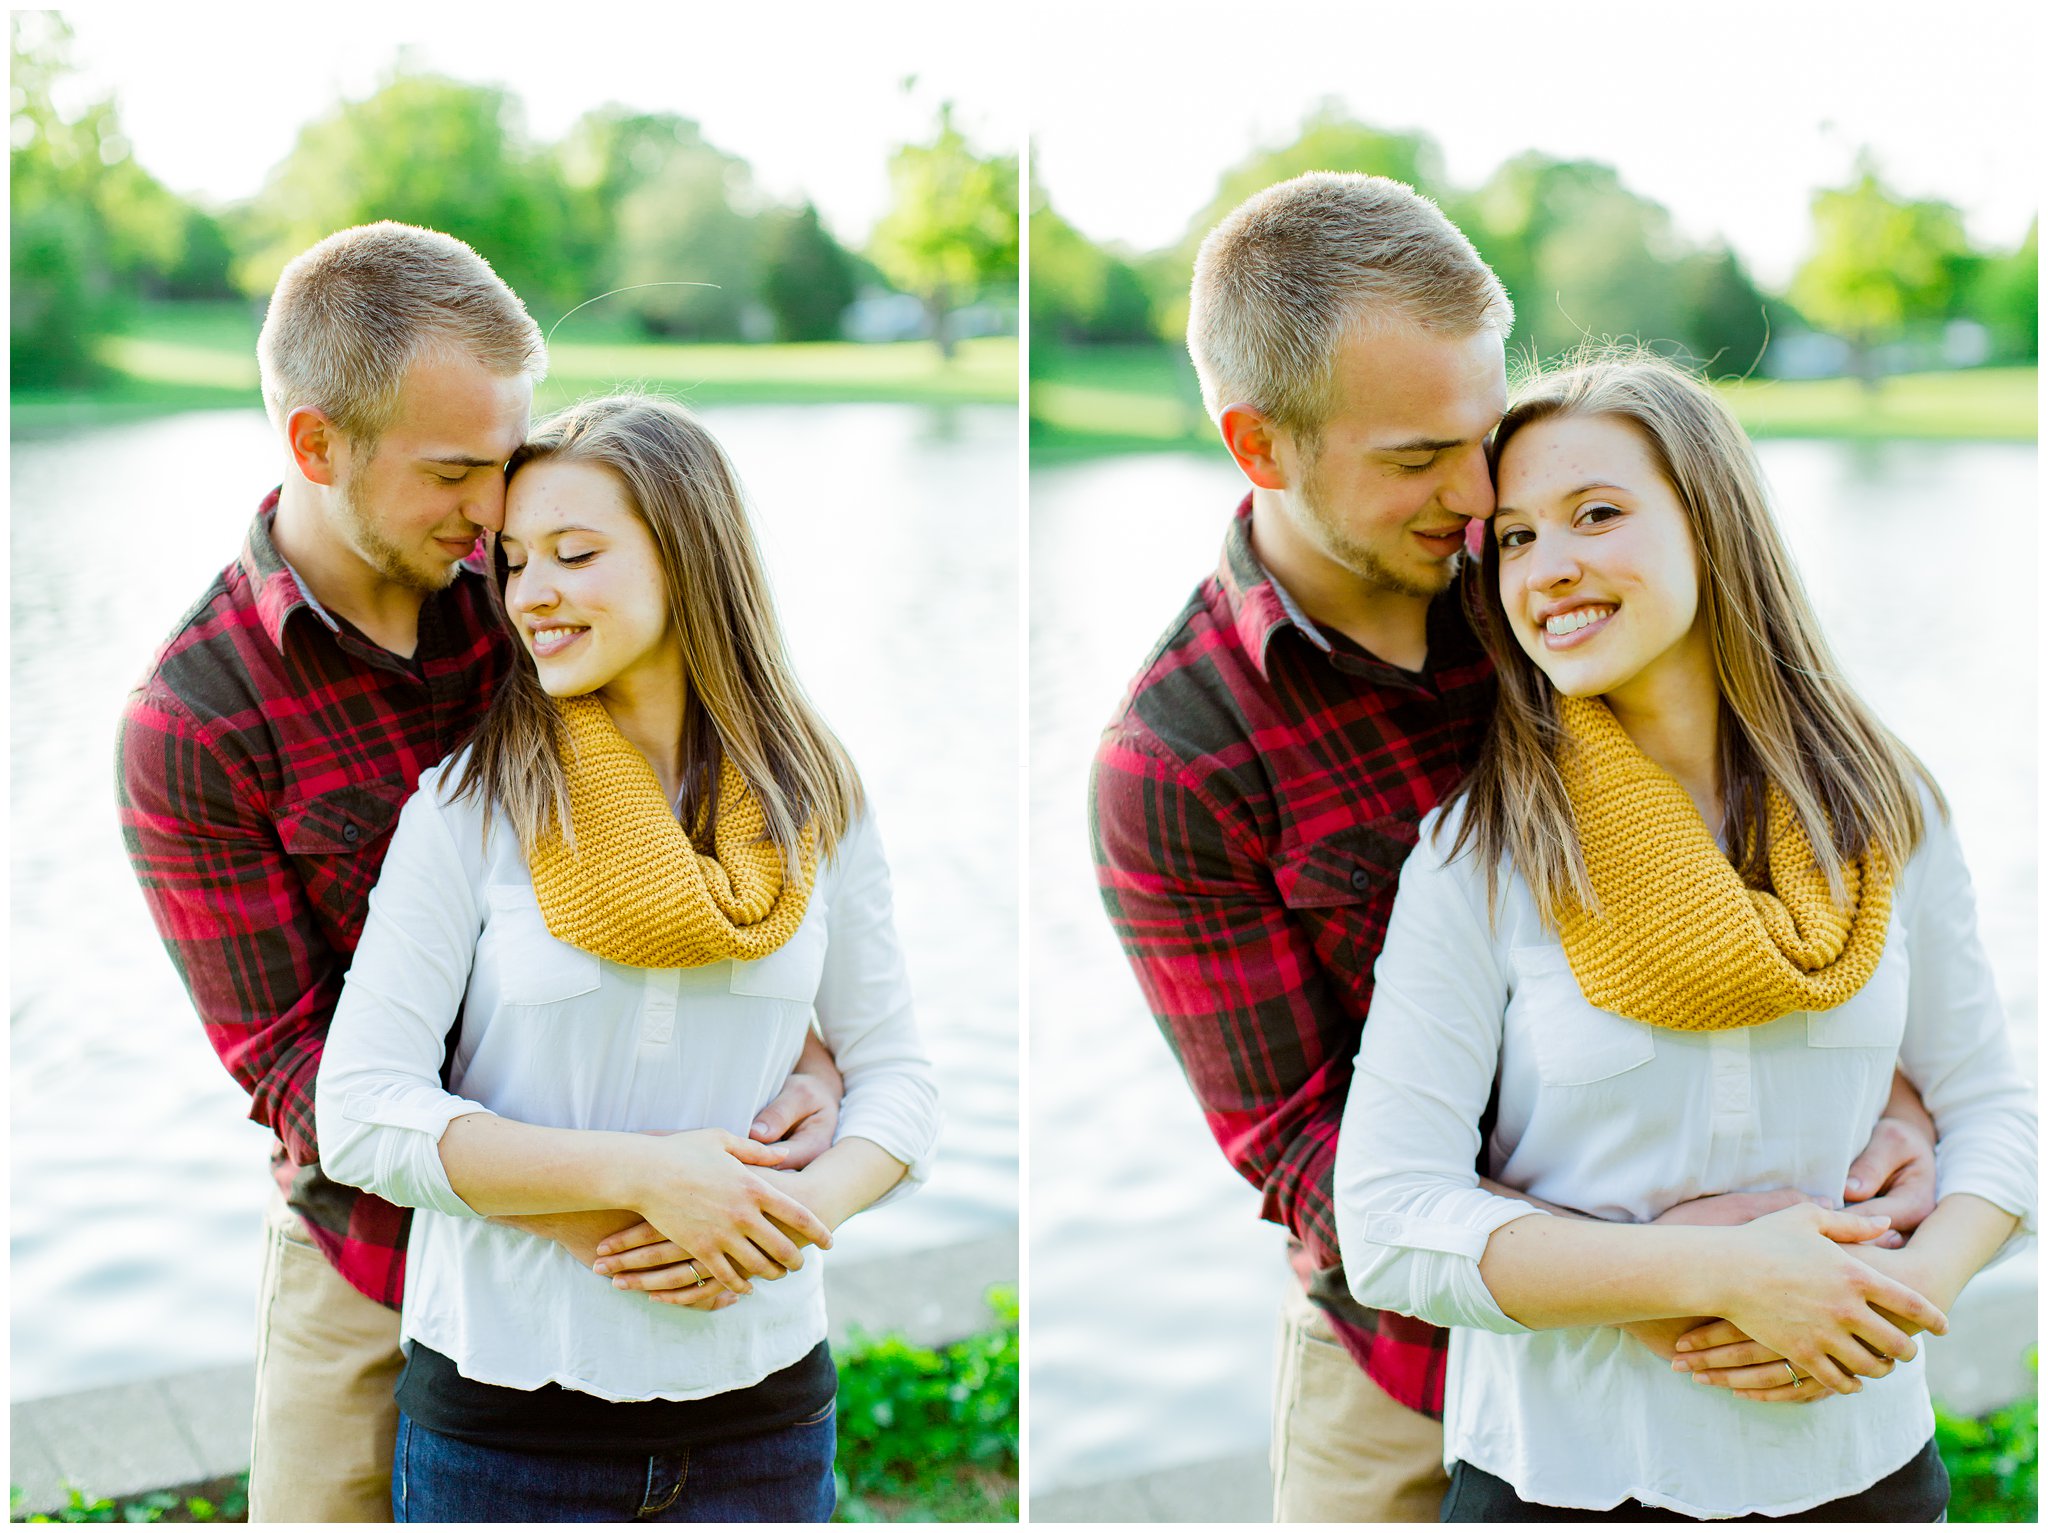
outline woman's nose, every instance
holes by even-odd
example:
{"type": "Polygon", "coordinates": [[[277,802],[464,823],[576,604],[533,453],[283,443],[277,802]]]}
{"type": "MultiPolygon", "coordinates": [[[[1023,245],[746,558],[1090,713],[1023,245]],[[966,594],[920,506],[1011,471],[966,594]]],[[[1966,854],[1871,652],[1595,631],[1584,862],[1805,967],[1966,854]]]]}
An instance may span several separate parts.
{"type": "Polygon", "coordinates": [[[1573,583],[1580,577],[1580,567],[1566,539],[1555,534],[1547,535],[1539,532],[1525,562],[1525,576],[1529,589],[1537,591],[1550,590],[1573,583]]]}
{"type": "Polygon", "coordinates": [[[522,613],[543,611],[555,604],[557,597],[553,584],[537,574],[529,567],[513,574],[508,583],[507,604],[512,611],[522,613]]]}

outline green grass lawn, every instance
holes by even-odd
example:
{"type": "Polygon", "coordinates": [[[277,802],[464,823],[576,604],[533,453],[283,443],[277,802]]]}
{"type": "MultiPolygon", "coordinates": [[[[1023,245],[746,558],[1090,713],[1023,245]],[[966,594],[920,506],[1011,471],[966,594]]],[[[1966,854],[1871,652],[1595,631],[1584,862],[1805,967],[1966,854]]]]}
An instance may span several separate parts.
{"type": "MultiPolygon", "coordinates": [[[[615,326],[584,326],[571,319],[551,348],[551,374],[538,391],[535,408],[541,412],[621,386],[645,386],[703,405],[742,403],[941,402],[1012,403],[1016,398],[1018,345],[1014,337],[964,341],[949,364],[930,343],[745,345],[683,345],[631,341],[615,326]]],[[[92,423],[191,409],[259,406],[255,349],[259,319],[255,307],[231,302],[147,305],[127,333],[107,339],[101,353],[110,371],[104,387],[70,393],[14,392],[11,402],[15,429],[92,423]]]]}
{"type": "MultiPolygon", "coordinates": [[[[2021,367],[1904,375],[1887,379],[1873,396],[1853,380],[1758,380],[1720,385],[1745,427],[1757,437],[1814,437],[1844,439],[1970,439],[2032,441],[2036,436],[2037,368],[2021,367]]],[[[1180,349],[1162,346],[1039,349],[1031,358],[1031,457],[1036,464],[1134,451],[1208,449],[1216,444],[1215,431],[1202,409],[1192,367],[1180,349]]]]}

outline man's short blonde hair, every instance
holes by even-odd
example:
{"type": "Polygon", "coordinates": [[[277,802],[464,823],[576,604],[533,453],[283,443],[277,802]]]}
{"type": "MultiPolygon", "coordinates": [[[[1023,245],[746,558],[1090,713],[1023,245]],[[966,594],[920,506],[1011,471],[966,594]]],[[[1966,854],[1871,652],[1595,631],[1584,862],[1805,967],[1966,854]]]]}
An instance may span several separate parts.
{"type": "Polygon", "coordinates": [[[310,406],[324,412],[354,444],[371,450],[396,416],[403,377],[414,359],[433,345],[451,346],[499,375],[542,377],[546,369],[545,342],[520,300],[470,245],[438,231],[387,221],[341,230],[309,248],[287,264],[272,295],[257,347],[265,408],[281,430],[293,409],[310,406]]]}
{"type": "Polygon", "coordinates": [[[1238,206],[1204,240],[1195,261],[1187,343],[1212,419],[1232,404],[1247,404],[1312,446],[1332,410],[1334,353],[1352,326],[1402,320],[1427,330],[1462,336],[1493,327],[1505,338],[1512,324],[1513,307],[1502,285],[1465,236],[1428,200],[1400,182],[1377,176],[1317,172],[1271,186],[1238,206]]]}

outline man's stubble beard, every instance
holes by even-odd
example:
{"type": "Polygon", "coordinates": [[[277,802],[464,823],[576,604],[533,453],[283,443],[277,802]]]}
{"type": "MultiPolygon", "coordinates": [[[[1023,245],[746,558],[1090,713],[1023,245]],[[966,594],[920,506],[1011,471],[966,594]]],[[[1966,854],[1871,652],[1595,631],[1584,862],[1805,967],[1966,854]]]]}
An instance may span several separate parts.
{"type": "Polygon", "coordinates": [[[359,555],[388,582],[430,596],[444,590],[456,580],[457,566],[453,560],[441,568],[425,567],[408,559],[404,551],[387,536],[372,515],[360,487],[366,475],[354,469],[338,485],[338,502],[349,540],[359,555]]]}
{"type": "MultiPolygon", "coordinates": [[[[1303,509],[1316,528],[1325,554],[1378,593],[1426,600],[1434,598],[1453,582],[1459,561],[1457,556],[1443,562],[1440,578],[1427,584],[1390,566],[1377,550],[1351,537],[1340,518],[1334,514],[1322,495],[1319,454],[1308,466],[1299,491],[1303,509]]],[[[1395,536],[1406,537],[1405,527],[1395,536]]]]}

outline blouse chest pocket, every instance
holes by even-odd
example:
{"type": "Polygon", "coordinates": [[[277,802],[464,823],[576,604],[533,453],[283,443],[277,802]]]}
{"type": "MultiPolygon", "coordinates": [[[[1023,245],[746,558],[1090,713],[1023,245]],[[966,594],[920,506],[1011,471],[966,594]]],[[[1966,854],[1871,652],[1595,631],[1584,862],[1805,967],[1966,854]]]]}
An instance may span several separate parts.
{"type": "Polygon", "coordinates": [[[787,1000],[809,1006],[814,1003],[820,985],[827,941],[825,921],[817,915],[802,922],[795,933],[777,950],[758,960],[733,962],[728,987],[732,994],[787,1000]]]}
{"type": "Polygon", "coordinates": [[[1827,1048],[1870,1047],[1896,1050],[1902,1042],[1908,1005],[1909,959],[1894,928],[1888,937],[1885,950],[1871,976],[1851,999],[1832,1009],[1807,1015],[1807,1042],[1810,1047],[1827,1048]]]}
{"type": "Polygon", "coordinates": [[[495,973],[503,1003],[511,1005],[546,1005],[596,990],[600,977],[600,958],[560,941],[550,933],[531,887],[488,886],[489,917],[481,942],[495,973]]]}
{"type": "Polygon", "coordinates": [[[1657,1048],[1649,1025],[1599,1009],[1585,999],[1561,946],[1545,945],[1512,949],[1511,957],[1517,981],[1512,1007],[1523,1014],[1540,1078],[1547,1084],[1563,1086],[1584,1085],[1609,1079],[1652,1061],[1657,1048]]]}

